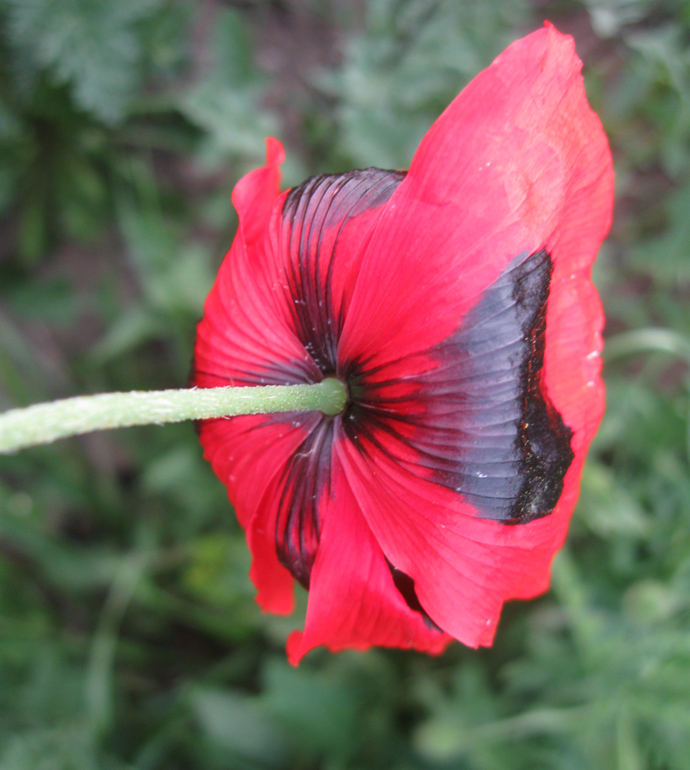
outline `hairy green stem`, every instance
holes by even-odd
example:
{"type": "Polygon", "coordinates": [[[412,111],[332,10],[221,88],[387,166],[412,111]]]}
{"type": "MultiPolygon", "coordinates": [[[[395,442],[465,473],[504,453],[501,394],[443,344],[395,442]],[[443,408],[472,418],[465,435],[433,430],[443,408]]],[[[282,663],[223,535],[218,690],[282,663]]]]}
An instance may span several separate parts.
{"type": "Polygon", "coordinates": [[[99,430],[150,424],[161,424],[182,421],[268,413],[299,411],[320,411],[328,415],[336,415],[344,409],[347,401],[346,387],[335,378],[328,378],[320,383],[288,386],[226,387],[214,388],[114,393],[78,397],[11,410],[0,414],[0,454],[6,453],[72,436],[99,430]]]}

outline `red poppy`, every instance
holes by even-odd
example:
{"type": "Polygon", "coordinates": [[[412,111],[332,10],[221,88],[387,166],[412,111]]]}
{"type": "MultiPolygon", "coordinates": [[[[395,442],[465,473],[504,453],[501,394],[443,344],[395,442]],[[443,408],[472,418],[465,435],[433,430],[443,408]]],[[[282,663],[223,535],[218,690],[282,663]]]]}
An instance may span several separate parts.
{"type": "Polygon", "coordinates": [[[426,134],[407,172],[370,169],[313,178],[289,192],[279,192],[282,145],[269,139],[266,166],[243,177],[232,196],[240,218],[239,231],[208,298],[195,349],[194,384],[200,387],[306,383],[336,375],[348,386],[349,402],[343,414],[293,413],[206,421],[200,426],[205,455],[227,488],[253,555],[251,574],[263,609],[283,614],[292,611],[294,579],[310,590],[304,631],[290,634],[287,653],[293,663],[318,644],[336,650],[380,645],[440,653],[453,637],[470,646],[491,645],[503,602],[534,597],[548,587],[551,560],[563,541],[576,498],[585,454],[603,413],[603,389],[600,377],[602,310],[590,277],[591,265],[611,220],[613,176],[609,147],[599,121],[587,104],[573,41],[549,25],[512,45],[464,89],[426,134]]]}

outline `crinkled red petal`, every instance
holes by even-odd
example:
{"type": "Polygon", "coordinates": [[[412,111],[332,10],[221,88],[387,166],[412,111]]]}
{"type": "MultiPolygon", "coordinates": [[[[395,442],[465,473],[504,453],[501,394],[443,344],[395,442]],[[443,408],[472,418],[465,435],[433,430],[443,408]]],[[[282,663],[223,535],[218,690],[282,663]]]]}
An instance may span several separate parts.
{"type": "Polygon", "coordinates": [[[418,148],[406,178],[391,197],[363,260],[339,350],[343,358],[358,356],[376,365],[391,364],[390,374],[406,375],[409,354],[422,351],[450,336],[486,287],[492,284],[516,255],[546,247],[553,257],[557,280],[589,281],[589,269],[611,219],[613,179],[610,151],[599,120],[587,103],[573,40],[549,26],[515,42],[467,86],[434,124],[418,148]],[[380,255],[394,255],[394,266],[380,255]]]}
{"type": "MultiPolygon", "coordinates": [[[[276,529],[284,504],[285,489],[289,484],[289,470],[299,449],[319,419],[318,415],[302,415],[292,420],[276,420],[272,415],[239,417],[228,420],[210,420],[202,422],[200,434],[205,456],[222,482],[227,486],[229,497],[235,508],[238,519],[247,532],[247,539],[253,557],[250,576],[257,589],[257,600],[264,610],[287,615],[294,609],[293,577],[280,561],[276,549],[276,529]]],[[[311,548],[315,550],[316,544],[312,543],[311,548]]]]}
{"type": "Polygon", "coordinates": [[[273,262],[266,235],[279,192],[280,173],[278,165],[284,158],[282,147],[276,140],[267,140],[267,166],[248,173],[236,186],[232,197],[240,218],[240,226],[234,242],[219,270],[215,283],[205,302],[204,315],[197,328],[192,383],[200,387],[282,384],[302,381],[304,350],[294,333],[284,322],[285,307],[273,289],[271,266],[273,262]]]}
{"type": "Polygon", "coordinates": [[[496,521],[478,518],[473,508],[463,504],[453,492],[412,475],[386,453],[370,445],[366,456],[349,446],[343,465],[354,495],[387,559],[414,581],[415,592],[424,610],[435,623],[457,639],[472,647],[491,645],[503,603],[508,599],[530,598],[544,591],[548,585],[548,571],[553,555],[562,542],[567,526],[567,518],[561,512],[574,504],[572,487],[567,488],[553,514],[525,525],[506,525],[496,521]]]}
{"type": "Polygon", "coordinates": [[[410,608],[395,585],[392,574],[381,549],[361,513],[357,501],[344,477],[340,463],[341,450],[349,444],[342,434],[336,438],[331,495],[322,496],[320,504],[324,512],[324,526],[313,572],[304,632],[291,633],[287,646],[289,661],[295,664],[312,648],[322,645],[333,651],[351,648],[363,650],[373,646],[396,647],[440,654],[453,638],[435,628],[423,614],[410,608]]]}

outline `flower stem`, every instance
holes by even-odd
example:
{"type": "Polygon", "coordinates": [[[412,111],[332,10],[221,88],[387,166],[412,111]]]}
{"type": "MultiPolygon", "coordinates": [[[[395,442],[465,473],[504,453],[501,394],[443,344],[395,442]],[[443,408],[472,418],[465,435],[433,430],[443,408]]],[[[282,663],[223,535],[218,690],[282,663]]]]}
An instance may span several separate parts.
{"type": "Polygon", "coordinates": [[[101,394],[71,398],[12,410],[0,414],[0,454],[6,453],[72,436],[99,430],[150,424],[160,424],[183,421],[256,414],[298,411],[320,411],[328,415],[336,415],[344,409],[347,399],[346,387],[333,377],[319,383],[287,386],[228,387],[101,394]]]}

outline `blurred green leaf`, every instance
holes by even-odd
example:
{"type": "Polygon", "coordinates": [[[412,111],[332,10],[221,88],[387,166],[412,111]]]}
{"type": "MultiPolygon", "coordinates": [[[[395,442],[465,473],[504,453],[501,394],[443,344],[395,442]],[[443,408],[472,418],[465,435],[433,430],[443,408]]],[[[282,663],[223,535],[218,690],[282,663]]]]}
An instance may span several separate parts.
{"type": "Polygon", "coordinates": [[[252,47],[246,25],[240,14],[234,11],[224,11],[216,21],[212,42],[213,67],[206,76],[179,99],[179,106],[185,116],[203,131],[205,138],[202,149],[204,160],[212,167],[226,159],[248,156],[258,163],[262,160],[265,150],[265,137],[277,134],[276,121],[261,104],[261,81],[252,63],[252,47]]]}
{"type": "Polygon", "coordinates": [[[347,158],[344,162],[358,167],[407,168],[420,140],[435,118],[466,83],[502,49],[511,36],[510,25],[523,22],[528,15],[527,4],[520,0],[479,6],[472,3],[447,0],[407,2],[399,0],[371,0],[366,6],[366,33],[348,42],[344,66],[320,78],[319,83],[337,103],[334,119],[340,153],[347,158]]]}
{"type": "Polygon", "coordinates": [[[275,767],[283,765],[286,748],[283,734],[276,728],[267,712],[259,700],[236,692],[199,689],[190,694],[190,704],[200,728],[208,738],[224,750],[226,757],[237,767],[241,761],[257,763],[261,766],[275,767]]]}
{"type": "Polygon", "coordinates": [[[286,661],[273,661],[267,666],[265,676],[266,693],[265,698],[266,708],[285,729],[287,734],[302,736],[298,745],[301,751],[311,751],[316,756],[329,756],[343,760],[354,757],[361,746],[362,736],[358,726],[363,710],[362,698],[356,687],[335,666],[328,672],[316,672],[291,667],[286,661]]]}
{"type": "Polygon", "coordinates": [[[138,83],[141,49],[134,30],[136,23],[150,14],[159,0],[121,0],[115,3],[104,0],[2,0],[8,17],[7,28],[11,44],[21,53],[23,64],[32,68],[20,75],[24,79],[39,68],[49,68],[57,80],[69,84],[79,105],[106,123],[113,124],[123,119],[127,102],[138,83]]]}
{"type": "Polygon", "coordinates": [[[41,730],[13,737],[5,750],[0,753],[0,769],[5,770],[115,770],[126,766],[115,762],[102,762],[90,736],[83,728],[69,727],[50,731],[41,730]]]}
{"type": "Polygon", "coordinates": [[[690,182],[681,189],[675,192],[667,201],[668,211],[668,226],[658,235],[641,242],[631,249],[630,264],[632,268],[653,276],[663,286],[673,287],[690,283],[690,223],[687,213],[690,209],[690,182]]]}

